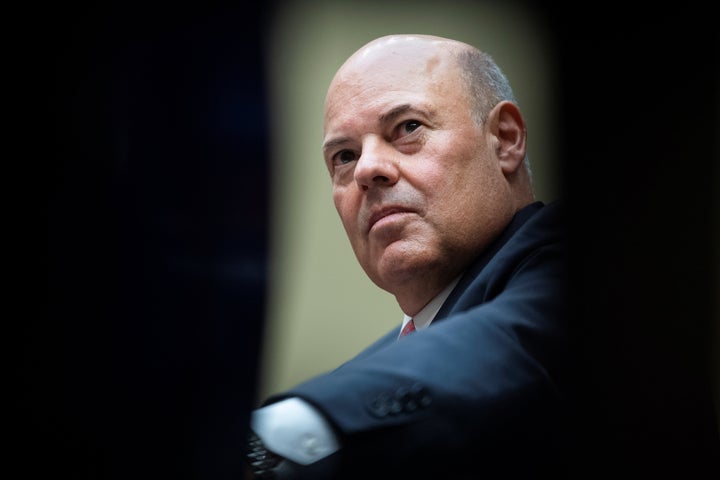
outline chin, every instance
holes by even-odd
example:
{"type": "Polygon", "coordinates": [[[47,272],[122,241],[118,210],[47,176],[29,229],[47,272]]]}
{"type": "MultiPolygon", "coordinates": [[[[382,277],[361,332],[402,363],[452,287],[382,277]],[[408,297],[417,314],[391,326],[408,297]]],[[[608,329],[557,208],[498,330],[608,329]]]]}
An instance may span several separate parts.
{"type": "MultiPolygon", "coordinates": [[[[377,277],[383,280],[377,284],[392,285],[405,285],[419,281],[421,276],[436,270],[435,266],[438,262],[435,257],[419,254],[405,254],[398,256],[385,256],[378,266],[377,271],[377,277]]],[[[380,286],[387,290],[391,289],[380,286]]]]}

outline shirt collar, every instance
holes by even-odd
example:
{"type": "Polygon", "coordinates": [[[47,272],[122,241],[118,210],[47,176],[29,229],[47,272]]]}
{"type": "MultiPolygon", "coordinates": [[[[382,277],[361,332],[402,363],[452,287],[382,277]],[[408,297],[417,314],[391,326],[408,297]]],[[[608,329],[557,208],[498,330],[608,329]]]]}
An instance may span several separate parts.
{"type": "Polygon", "coordinates": [[[416,330],[419,330],[427,327],[432,321],[437,313],[460,279],[460,275],[451,282],[422,309],[413,317],[404,314],[401,330],[411,319],[414,322],[416,330]]]}

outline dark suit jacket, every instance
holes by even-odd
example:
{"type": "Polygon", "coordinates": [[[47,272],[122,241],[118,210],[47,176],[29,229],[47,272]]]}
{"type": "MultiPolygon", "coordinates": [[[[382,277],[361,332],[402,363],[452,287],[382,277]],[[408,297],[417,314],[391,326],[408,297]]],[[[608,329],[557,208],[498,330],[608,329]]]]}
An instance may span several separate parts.
{"type": "Polygon", "coordinates": [[[397,340],[397,328],[335,370],[312,379],[268,401],[297,395],[319,409],[335,428],[342,445],[341,451],[309,467],[304,478],[397,478],[401,479],[514,478],[564,477],[565,443],[567,336],[564,291],[566,249],[564,243],[562,211],[558,203],[547,205],[537,202],[520,210],[497,240],[469,267],[428,328],[397,340]]]}

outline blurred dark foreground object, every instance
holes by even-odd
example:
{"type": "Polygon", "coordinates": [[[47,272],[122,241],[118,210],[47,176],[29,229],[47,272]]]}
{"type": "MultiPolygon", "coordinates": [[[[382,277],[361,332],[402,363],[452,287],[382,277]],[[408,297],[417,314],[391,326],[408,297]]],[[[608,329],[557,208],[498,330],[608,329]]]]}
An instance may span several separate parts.
{"type": "Polygon", "coordinates": [[[47,161],[48,254],[47,316],[28,323],[24,348],[23,425],[20,442],[25,454],[21,469],[31,478],[54,477],[96,479],[239,479],[249,411],[253,403],[265,301],[269,180],[264,72],[261,41],[265,18],[263,9],[251,4],[235,7],[201,4],[108,2],[95,5],[58,6],[50,13],[43,37],[53,56],[51,99],[53,149],[47,161]]]}

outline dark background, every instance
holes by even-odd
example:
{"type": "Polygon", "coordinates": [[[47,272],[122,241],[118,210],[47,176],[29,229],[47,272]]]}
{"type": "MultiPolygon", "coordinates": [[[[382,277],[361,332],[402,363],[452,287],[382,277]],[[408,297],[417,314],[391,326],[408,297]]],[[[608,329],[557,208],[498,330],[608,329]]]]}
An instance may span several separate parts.
{"type": "Polygon", "coordinates": [[[720,155],[719,42],[717,23],[707,9],[694,1],[646,8],[613,1],[583,5],[580,11],[544,9],[561,53],[559,138],[567,197],[570,201],[571,295],[575,319],[579,410],[576,425],[579,435],[574,457],[576,478],[717,478],[720,472],[719,403],[713,401],[713,388],[720,386],[718,326],[718,250],[720,155]]]}
{"type": "MultiPolygon", "coordinates": [[[[47,237],[47,310],[22,324],[16,446],[23,455],[12,455],[28,479],[49,475],[83,479],[211,479],[238,478],[247,418],[254,400],[267,279],[269,204],[268,123],[262,44],[272,4],[142,4],[111,2],[102,5],[62,6],[40,12],[37,45],[50,58],[35,94],[47,100],[48,114],[39,124],[37,139],[51,140],[48,153],[31,166],[45,181],[47,237]]],[[[569,457],[577,478],[718,478],[720,447],[717,416],[712,397],[717,329],[718,123],[718,28],[706,8],[686,2],[673,8],[629,11],[626,4],[609,2],[564,8],[533,3],[553,34],[559,60],[559,141],[569,212],[578,406],[576,426],[580,434],[569,457]]]]}

